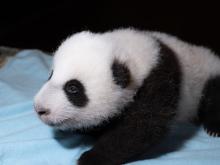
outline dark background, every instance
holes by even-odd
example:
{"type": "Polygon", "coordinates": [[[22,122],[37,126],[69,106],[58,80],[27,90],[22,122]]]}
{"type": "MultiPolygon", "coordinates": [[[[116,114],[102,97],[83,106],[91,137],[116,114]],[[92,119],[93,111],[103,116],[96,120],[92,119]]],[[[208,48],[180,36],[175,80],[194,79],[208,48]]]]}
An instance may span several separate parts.
{"type": "Polygon", "coordinates": [[[63,1],[57,2],[56,1],[44,1],[30,1],[22,4],[21,1],[1,1],[0,12],[0,45],[24,48],[37,48],[49,51],[54,51],[62,40],[72,33],[84,30],[90,30],[96,32],[101,32],[119,27],[126,27],[131,26],[141,29],[162,31],[176,35],[189,42],[210,47],[216,52],[220,53],[219,41],[220,33],[219,19],[220,21],[220,12],[219,5],[210,2],[188,3],[185,1],[164,3],[163,1],[119,1],[98,1],[94,0],[82,1],[63,1]]]}

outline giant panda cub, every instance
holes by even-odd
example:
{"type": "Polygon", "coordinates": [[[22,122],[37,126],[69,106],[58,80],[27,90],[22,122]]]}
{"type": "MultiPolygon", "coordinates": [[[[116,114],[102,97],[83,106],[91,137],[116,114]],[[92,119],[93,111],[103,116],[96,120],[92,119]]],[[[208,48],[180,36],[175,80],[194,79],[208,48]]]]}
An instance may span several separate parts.
{"type": "Polygon", "coordinates": [[[101,134],[92,149],[82,154],[78,161],[78,165],[116,165],[125,163],[153,147],[162,140],[174,121],[190,121],[195,118],[198,118],[207,132],[213,136],[220,136],[220,60],[213,52],[206,48],[189,44],[182,41],[175,37],[163,33],[142,31],[131,29],[120,29],[109,32],[101,33],[81,32],[73,35],[64,41],[55,53],[51,74],[48,80],[41,89],[35,98],[35,109],[42,121],[49,125],[62,130],[90,131],[101,130],[101,134]]]}

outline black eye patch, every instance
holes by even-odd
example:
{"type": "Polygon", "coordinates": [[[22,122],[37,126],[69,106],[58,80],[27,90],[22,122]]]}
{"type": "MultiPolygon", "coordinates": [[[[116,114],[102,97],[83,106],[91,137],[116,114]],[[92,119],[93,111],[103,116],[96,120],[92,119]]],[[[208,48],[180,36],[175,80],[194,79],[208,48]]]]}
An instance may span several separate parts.
{"type": "Polygon", "coordinates": [[[66,83],[63,88],[68,99],[72,104],[76,106],[81,107],[85,106],[88,102],[89,101],[87,95],[86,97],[85,89],[82,83],[79,81],[75,79],[71,80],[67,82],[66,83]]]}
{"type": "Polygon", "coordinates": [[[53,70],[52,70],[48,78],[48,82],[50,80],[53,74],[53,70]]]}

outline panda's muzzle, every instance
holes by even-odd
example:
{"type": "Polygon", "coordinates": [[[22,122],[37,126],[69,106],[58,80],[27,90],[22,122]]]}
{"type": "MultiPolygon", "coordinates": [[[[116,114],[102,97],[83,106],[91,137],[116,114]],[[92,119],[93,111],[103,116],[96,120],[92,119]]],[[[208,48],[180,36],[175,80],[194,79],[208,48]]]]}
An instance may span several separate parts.
{"type": "Polygon", "coordinates": [[[39,116],[46,116],[50,114],[50,110],[42,107],[37,106],[33,106],[35,107],[35,110],[39,116]]]}

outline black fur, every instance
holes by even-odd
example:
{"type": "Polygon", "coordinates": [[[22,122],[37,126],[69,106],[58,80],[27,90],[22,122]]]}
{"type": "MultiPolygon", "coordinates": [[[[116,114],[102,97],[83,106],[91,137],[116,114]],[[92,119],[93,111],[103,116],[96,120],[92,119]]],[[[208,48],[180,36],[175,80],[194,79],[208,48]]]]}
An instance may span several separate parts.
{"type": "Polygon", "coordinates": [[[157,66],[152,70],[150,75],[146,78],[134,98],[134,101],[127,106],[121,116],[116,125],[107,130],[98,140],[92,149],[82,155],[79,160],[79,165],[117,165],[125,163],[134,158],[159,142],[165,136],[168,129],[170,121],[172,120],[176,113],[178,100],[179,100],[181,77],[180,67],[173,51],[163,43],[159,42],[161,47],[160,54],[160,60],[157,66]]]}
{"type": "Polygon", "coordinates": [[[84,88],[83,84],[79,81],[75,79],[68,81],[64,86],[64,88],[63,88],[68,99],[72,104],[79,107],[85,107],[89,100],[86,94],[85,88],[84,88]],[[73,91],[71,93],[71,90],[75,90],[73,91]]]}
{"type": "Polygon", "coordinates": [[[220,137],[220,76],[213,78],[207,82],[207,83],[203,91],[203,96],[202,96],[200,105],[199,110],[199,118],[204,127],[208,133],[209,134],[213,136],[217,136],[220,137]]]}
{"type": "Polygon", "coordinates": [[[130,74],[129,70],[126,65],[121,63],[117,60],[114,60],[113,64],[112,65],[112,72],[115,83],[123,88],[125,88],[129,85],[130,79],[130,74]]]}

